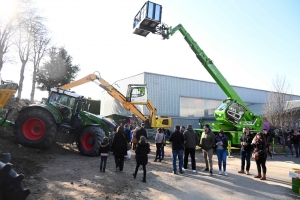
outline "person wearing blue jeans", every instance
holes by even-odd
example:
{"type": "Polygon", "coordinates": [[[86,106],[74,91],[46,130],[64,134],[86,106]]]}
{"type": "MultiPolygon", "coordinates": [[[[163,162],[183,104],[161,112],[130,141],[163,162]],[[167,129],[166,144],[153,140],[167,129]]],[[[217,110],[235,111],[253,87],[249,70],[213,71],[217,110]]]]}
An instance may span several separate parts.
{"type": "Polygon", "coordinates": [[[180,126],[178,125],[175,126],[175,131],[170,135],[169,140],[171,143],[172,141],[172,146],[173,164],[173,170],[174,174],[177,174],[177,169],[176,165],[177,161],[177,157],[178,157],[179,163],[178,162],[179,168],[179,173],[182,174],[183,172],[182,168],[183,162],[183,155],[184,141],[184,137],[182,133],[180,133],[180,126]]]}
{"type": "Polygon", "coordinates": [[[223,172],[225,176],[229,176],[228,175],[226,171],[226,161],[228,153],[227,149],[228,145],[228,140],[226,136],[224,134],[223,130],[220,130],[218,134],[215,139],[216,147],[217,157],[218,157],[219,175],[223,174],[222,173],[222,163],[223,165],[223,172]]]}

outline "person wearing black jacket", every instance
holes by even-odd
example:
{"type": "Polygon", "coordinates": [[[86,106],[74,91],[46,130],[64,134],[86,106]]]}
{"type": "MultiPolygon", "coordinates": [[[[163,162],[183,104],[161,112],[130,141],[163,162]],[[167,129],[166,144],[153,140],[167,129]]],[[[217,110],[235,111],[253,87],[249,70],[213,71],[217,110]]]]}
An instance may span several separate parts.
{"type": "Polygon", "coordinates": [[[134,178],[136,178],[137,173],[140,166],[141,164],[143,167],[143,182],[146,182],[146,166],[148,162],[148,155],[150,152],[150,145],[147,141],[146,143],[146,139],[143,135],[142,137],[141,135],[140,140],[135,151],[136,155],[136,165],[135,172],[133,174],[134,178]]]}
{"type": "Polygon", "coordinates": [[[173,170],[174,174],[177,174],[177,169],[176,165],[177,157],[178,155],[179,165],[179,173],[183,173],[182,167],[183,163],[183,157],[184,141],[184,137],[182,133],[180,131],[180,126],[178,125],[175,126],[175,131],[170,135],[169,140],[171,143],[172,141],[172,146],[173,164],[173,170]]]}
{"type": "Polygon", "coordinates": [[[137,130],[136,137],[137,141],[140,141],[140,137],[143,136],[147,139],[147,132],[146,132],[144,123],[142,123],[141,126],[141,128],[137,130]]]}
{"type": "Polygon", "coordinates": [[[248,127],[245,127],[243,130],[244,133],[242,135],[240,139],[241,143],[241,153],[240,151],[241,159],[241,170],[238,171],[238,173],[245,173],[245,159],[246,161],[246,174],[249,175],[250,164],[250,160],[252,151],[252,147],[251,145],[253,138],[253,137],[250,133],[250,131],[248,127]]]}
{"type": "Polygon", "coordinates": [[[266,142],[264,137],[259,131],[254,138],[252,144],[253,147],[254,145],[254,152],[253,152],[257,157],[258,155],[258,159],[256,159],[256,162],[258,173],[254,178],[260,178],[260,180],[266,180],[266,163],[267,155],[266,146],[266,142]],[[261,167],[263,171],[263,174],[261,174],[261,167]]]}
{"type": "Polygon", "coordinates": [[[266,141],[266,145],[267,151],[271,158],[272,160],[273,158],[273,157],[270,151],[270,145],[271,147],[270,143],[272,142],[272,137],[271,136],[266,129],[263,129],[264,136],[266,141]]]}
{"type": "Polygon", "coordinates": [[[292,137],[292,142],[295,150],[296,156],[297,157],[298,157],[300,152],[299,151],[300,136],[298,132],[295,130],[294,131],[294,135],[292,137]]]}
{"type": "Polygon", "coordinates": [[[110,149],[109,141],[107,137],[104,137],[100,145],[99,152],[99,156],[101,156],[100,167],[100,172],[105,172],[106,165],[108,154],[109,149],[110,149]]]}
{"type": "Polygon", "coordinates": [[[113,154],[115,158],[116,170],[116,172],[121,171],[123,171],[124,161],[124,156],[127,155],[127,140],[125,136],[124,128],[121,126],[119,126],[115,135],[114,136],[112,144],[112,148],[113,154]]]}

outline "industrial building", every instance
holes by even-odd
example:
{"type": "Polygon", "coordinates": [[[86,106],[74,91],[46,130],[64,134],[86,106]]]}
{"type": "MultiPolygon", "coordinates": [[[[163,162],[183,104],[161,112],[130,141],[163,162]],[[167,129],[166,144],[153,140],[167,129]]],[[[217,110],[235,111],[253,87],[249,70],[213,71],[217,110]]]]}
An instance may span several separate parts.
{"type": "MultiPolygon", "coordinates": [[[[171,117],[173,126],[177,124],[182,125],[192,124],[194,128],[199,128],[199,119],[203,117],[211,116],[215,110],[227,96],[216,83],[204,81],[171,76],[146,72],[131,76],[117,81],[112,85],[126,97],[127,86],[130,84],[147,84],[148,94],[148,98],[153,104],[156,107],[158,116],[162,116],[171,117]]],[[[233,86],[234,89],[247,105],[251,111],[258,115],[262,115],[263,103],[267,103],[269,91],[233,86]]],[[[122,116],[131,116],[132,114],[123,108],[123,106],[116,100],[103,91],[101,95],[101,110],[100,114],[106,116],[114,114],[122,116]]],[[[140,105],[135,106],[145,115],[149,115],[149,112],[146,106],[140,105]]],[[[300,96],[293,95],[294,100],[300,100],[300,96]]]]}

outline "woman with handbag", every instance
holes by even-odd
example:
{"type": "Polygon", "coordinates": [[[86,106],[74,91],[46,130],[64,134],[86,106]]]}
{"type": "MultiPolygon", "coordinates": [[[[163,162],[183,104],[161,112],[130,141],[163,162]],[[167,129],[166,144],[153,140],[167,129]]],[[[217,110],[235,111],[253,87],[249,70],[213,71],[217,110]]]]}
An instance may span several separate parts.
{"type": "Polygon", "coordinates": [[[260,178],[260,180],[266,180],[266,163],[267,155],[266,146],[266,142],[264,136],[259,131],[254,138],[252,142],[252,146],[254,147],[254,152],[253,150],[252,158],[254,158],[256,162],[258,173],[259,174],[253,177],[255,178],[260,178]],[[261,174],[261,173],[261,168],[263,172],[263,174],[261,174]]]}
{"type": "Polygon", "coordinates": [[[158,162],[157,161],[158,158],[160,163],[161,161],[161,149],[163,142],[164,137],[164,133],[162,133],[162,129],[160,128],[158,128],[157,131],[156,138],[155,136],[156,150],[156,156],[154,162],[158,162]]]}
{"type": "Polygon", "coordinates": [[[123,127],[122,126],[118,126],[117,131],[113,139],[112,145],[112,149],[115,160],[116,168],[116,172],[121,171],[123,171],[124,163],[124,156],[127,155],[127,144],[128,146],[127,140],[125,136],[125,132],[123,127]]]}

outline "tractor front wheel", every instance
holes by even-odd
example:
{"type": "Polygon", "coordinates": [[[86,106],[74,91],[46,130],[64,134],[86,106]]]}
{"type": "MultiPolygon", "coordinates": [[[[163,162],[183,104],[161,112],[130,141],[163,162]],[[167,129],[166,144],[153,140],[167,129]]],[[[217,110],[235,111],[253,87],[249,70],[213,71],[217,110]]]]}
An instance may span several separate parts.
{"type": "Polygon", "coordinates": [[[44,148],[51,144],[54,140],[56,132],[57,127],[56,123],[51,114],[47,111],[41,108],[30,108],[20,114],[15,123],[14,129],[14,133],[19,143],[27,147],[36,148],[44,148]]]}
{"type": "Polygon", "coordinates": [[[98,128],[100,127],[90,126],[86,126],[81,132],[79,136],[78,147],[79,150],[82,155],[87,156],[97,156],[99,151],[100,144],[105,134],[102,129],[98,128]]]}

